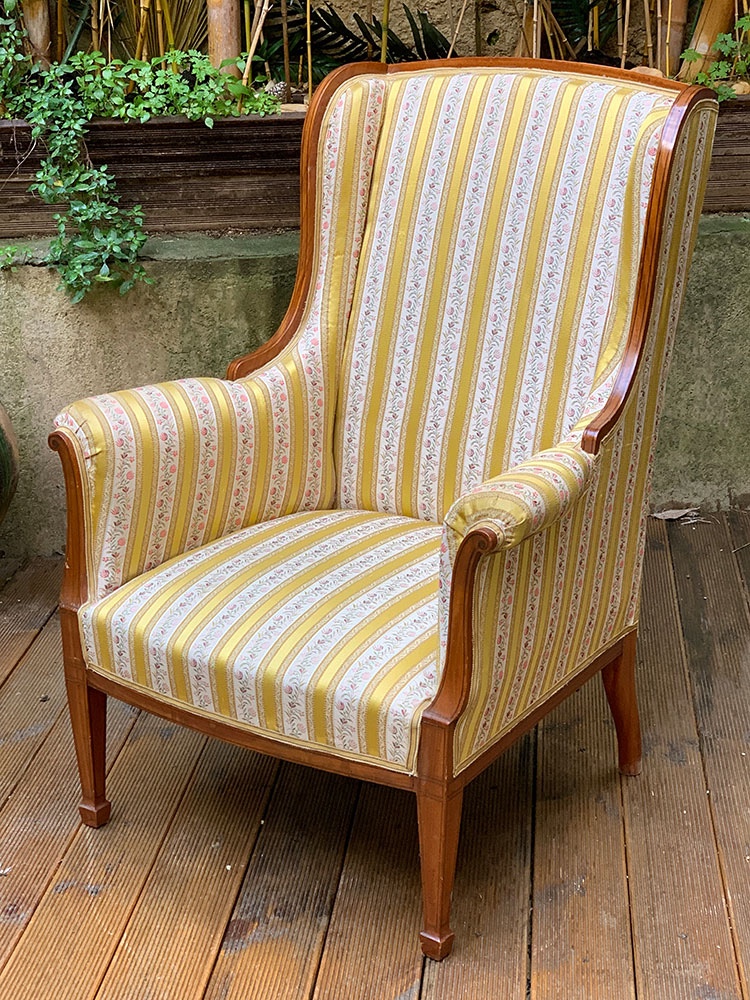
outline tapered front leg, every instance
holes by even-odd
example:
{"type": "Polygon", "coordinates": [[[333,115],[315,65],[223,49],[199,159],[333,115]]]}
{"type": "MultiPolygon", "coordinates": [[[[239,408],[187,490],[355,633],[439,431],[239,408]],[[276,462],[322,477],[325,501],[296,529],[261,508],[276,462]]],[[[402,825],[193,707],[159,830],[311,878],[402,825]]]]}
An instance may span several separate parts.
{"type": "Polygon", "coordinates": [[[621,654],[617,659],[603,669],[602,676],[606,694],[617,733],[619,768],[622,774],[632,776],[640,774],[642,765],[642,752],[641,733],[635,682],[635,672],[637,632],[633,630],[623,641],[621,654]]]}
{"type": "Polygon", "coordinates": [[[105,795],[106,761],[106,695],[87,684],[85,667],[77,655],[78,643],[77,632],[70,632],[76,627],[69,613],[61,612],[62,617],[66,688],[82,792],[82,799],[79,811],[84,824],[93,827],[103,826],[110,817],[111,806],[105,795]]]}
{"type": "Polygon", "coordinates": [[[110,818],[111,804],[105,797],[106,755],[106,695],[84,683],[66,678],[69,706],[80,779],[82,795],[79,811],[84,824],[95,828],[104,825],[110,818]]]}
{"type": "Polygon", "coordinates": [[[463,796],[463,789],[454,790],[450,796],[434,786],[424,786],[417,791],[418,818],[423,900],[423,929],[420,935],[422,950],[426,956],[438,961],[446,957],[452,949],[454,934],[450,928],[450,910],[456,863],[463,796]]]}

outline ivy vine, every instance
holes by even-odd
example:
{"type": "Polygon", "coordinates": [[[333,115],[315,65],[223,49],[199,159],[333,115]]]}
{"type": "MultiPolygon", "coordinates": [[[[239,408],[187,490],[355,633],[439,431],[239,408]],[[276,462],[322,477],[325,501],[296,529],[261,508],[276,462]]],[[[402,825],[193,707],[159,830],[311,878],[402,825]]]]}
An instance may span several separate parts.
{"type": "Polygon", "coordinates": [[[114,178],[106,165],[92,165],[85,142],[89,122],[97,116],[144,122],[155,116],[182,115],[212,127],[215,118],[251,113],[266,114],[278,110],[278,99],[269,94],[250,90],[235,77],[213,67],[203,53],[175,51],[151,60],[108,61],[100,52],[74,54],[68,59],[45,68],[32,63],[16,0],[0,0],[0,117],[25,120],[29,124],[33,141],[42,145],[46,154],[30,188],[46,204],[64,206],[54,217],[56,228],[45,262],[58,271],[62,286],[76,303],[98,282],[113,283],[123,295],[139,281],[150,281],[137,257],[146,239],[142,207],[122,207],[114,178]],[[242,112],[237,108],[242,97],[242,112]]]}

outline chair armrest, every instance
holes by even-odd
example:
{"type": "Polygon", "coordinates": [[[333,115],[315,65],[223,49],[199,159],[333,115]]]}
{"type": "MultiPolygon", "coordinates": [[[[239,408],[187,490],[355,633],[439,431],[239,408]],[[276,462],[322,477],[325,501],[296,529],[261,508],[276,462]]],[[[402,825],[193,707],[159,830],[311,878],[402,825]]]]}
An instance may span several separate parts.
{"type": "Polygon", "coordinates": [[[296,398],[283,372],[271,366],[237,383],[218,379],[188,379],[92,397],[73,404],[57,416],[51,442],[73,467],[69,483],[80,483],[86,591],[90,599],[101,597],[143,572],[175,556],[254,523],[299,509],[313,509],[320,504],[328,462],[316,462],[307,438],[299,441],[304,403],[296,398]]]}
{"type": "Polygon", "coordinates": [[[555,448],[543,451],[505,473],[485,481],[457,499],[446,514],[444,523],[454,534],[454,541],[459,541],[473,528],[483,524],[492,529],[498,538],[496,551],[517,546],[530,536],[548,527],[558,519],[585,494],[592,480],[597,457],[584,452],[575,442],[563,442],[555,448]]]}

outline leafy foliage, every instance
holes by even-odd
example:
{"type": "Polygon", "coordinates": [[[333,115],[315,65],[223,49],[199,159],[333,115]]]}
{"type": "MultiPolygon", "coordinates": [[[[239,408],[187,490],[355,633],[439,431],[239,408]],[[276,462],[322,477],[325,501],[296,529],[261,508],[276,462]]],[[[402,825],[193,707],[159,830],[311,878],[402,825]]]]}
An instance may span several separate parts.
{"type": "MultiPolygon", "coordinates": [[[[311,9],[311,24],[313,60],[313,79],[317,83],[329,72],[343,63],[367,59],[380,52],[382,25],[376,17],[369,24],[358,13],[354,13],[355,29],[349,26],[330,3],[311,9]]],[[[446,58],[451,44],[422,11],[413,11],[403,4],[412,39],[404,39],[388,28],[388,61],[397,62],[446,58]]],[[[272,9],[264,25],[265,41],[259,46],[254,58],[259,68],[268,65],[273,79],[283,79],[283,50],[281,17],[276,9],[272,9]]],[[[290,54],[293,64],[306,55],[305,0],[288,0],[288,23],[290,54]]],[[[262,73],[255,78],[262,79],[262,73]]]]}
{"type": "Polygon", "coordinates": [[[21,249],[17,246],[6,246],[0,247],[0,271],[7,270],[15,270],[16,265],[21,262],[22,254],[21,249]]]}
{"type": "MultiPolygon", "coordinates": [[[[733,34],[719,33],[711,49],[722,57],[711,63],[706,70],[696,74],[695,82],[710,87],[715,90],[719,101],[733,99],[736,95],[731,83],[750,77],[750,15],[746,14],[737,20],[733,34]]],[[[687,49],[681,57],[688,62],[694,62],[703,58],[695,49],[687,49]]]]}
{"type": "Polygon", "coordinates": [[[0,111],[4,117],[24,119],[31,127],[33,141],[44,144],[46,155],[30,189],[47,204],[68,206],[55,216],[57,234],[51,244],[46,262],[58,270],[62,285],[76,302],[97,283],[114,283],[124,295],[138,281],[149,281],[137,256],[145,241],[142,207],[122,208],[113,176],[106,167],[91,164],[84,144],[89,121],[98,116],[144,121],[159,115],[183,115],[211,127],[215,117],[238,115],[237,99],[244,96],[244,112],[264,114],[276,110],[279,102],[269,94],[255,94],[235,78],[212,67],[206,56],[196,51],[170,53],[150,61],[107,61],[101,53],[77,53],[68,60],[45,69],[34,65],[24,50],[24,34],[17,17],[16,0],[2,0],[0,67],[0,111]]]}
{"type": "Polygon", "coordinates": [[[598,7],[599,41],[599,49],[603,48],[617,29],[617,5],[607,0],[552,0],[551,9],[572,47],[577,51],[585,49],[588,31],[590,11],[598,7]]]}

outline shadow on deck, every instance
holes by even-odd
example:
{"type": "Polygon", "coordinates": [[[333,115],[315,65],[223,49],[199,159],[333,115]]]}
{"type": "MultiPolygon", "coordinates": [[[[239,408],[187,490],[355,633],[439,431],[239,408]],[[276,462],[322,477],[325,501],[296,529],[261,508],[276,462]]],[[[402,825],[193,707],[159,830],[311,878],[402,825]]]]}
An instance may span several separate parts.
{"type": "Polygon", "coordinates": [[[56,604],[61,564],[38,562],[17,573],[0,593],[0,993],[3,1000],[137,1000],[252,1000],[382,1000],[602,998],[749,1000],[750,930],[750,514],[734,512],[692,524],[650,520],[639,646],[639,683],[645,743],[643,776],[622,780],[616,772],[614,739],[601,684],[596,679],[561,706],[467,790],[454,902],[455,954],[440,965],[423,961],[418,944],[420,909],[415,806],[411,795],[264,759],[111,702],[109,748],[112,822],[100,831],[87,830],[77,820],[78,787],[64,693],[56,604]]]}

